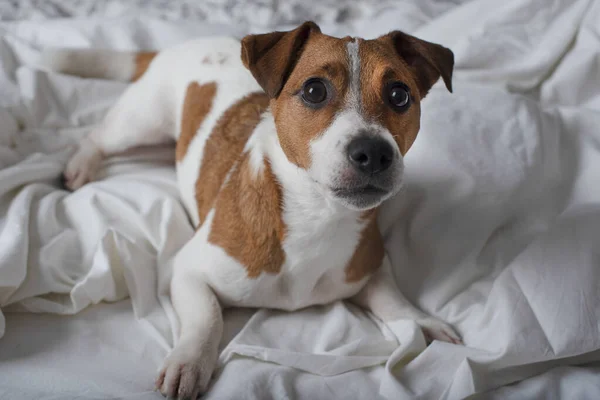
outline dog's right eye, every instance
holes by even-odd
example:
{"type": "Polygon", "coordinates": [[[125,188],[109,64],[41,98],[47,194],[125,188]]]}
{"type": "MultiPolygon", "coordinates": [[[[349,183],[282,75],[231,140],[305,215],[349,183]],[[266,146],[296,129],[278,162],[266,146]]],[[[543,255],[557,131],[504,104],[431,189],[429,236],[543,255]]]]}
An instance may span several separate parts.
{"type": "Polygon", "coordinates": [[[388,103],[394,110],[398,112],[402,112],[406,111],[409,107],[411,102],[411,98],[409,89],[407,85],[401,82],[392,82],[384,87],[384,95],[388,103]]]}
{"type": "Polygon", "coordinates": [[[301,95],[303,100],[310,105],[315,106],[322,104],[327,98],[327,88],[325,84],[322,80],[318,79],[311,79],[306,82],[303,87],[301,95]]]}

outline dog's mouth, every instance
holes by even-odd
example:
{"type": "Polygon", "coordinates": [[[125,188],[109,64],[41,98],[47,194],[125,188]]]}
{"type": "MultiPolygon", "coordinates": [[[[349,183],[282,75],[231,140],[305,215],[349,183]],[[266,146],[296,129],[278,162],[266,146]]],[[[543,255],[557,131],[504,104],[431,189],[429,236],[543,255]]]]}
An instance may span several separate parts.
{"type": "Polygon", "coordinates": [[[384,200],[389,197],[393,190],[383,188],[370,184],[362,186],[356,187],[331,188],[331,191],[334,196],[348,208],[356,210],[366,210],[377,206],[384,200]]]}
{"type": "Polygon", "coordinates": [[[382,197],[389,193],[389,190],[384,189],[370,184],[360,187],[346,188],[332,188],[332,191],[337,197],[348,198],[366,196],[372,197],[373,196],[378,196],[382,197]]]}

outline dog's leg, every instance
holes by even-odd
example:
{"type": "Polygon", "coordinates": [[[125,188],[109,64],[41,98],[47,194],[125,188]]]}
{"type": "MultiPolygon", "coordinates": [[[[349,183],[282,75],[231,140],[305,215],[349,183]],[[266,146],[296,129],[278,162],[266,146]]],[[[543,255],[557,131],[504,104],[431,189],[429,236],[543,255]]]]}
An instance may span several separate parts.
{"type": "Polygon", "coordinates": [[[64,172],[65,186],[74,191],[93,179],[104,157],[138,146],[166,143],[173,139],[173,109],[165,104],[165,97],[158,92],[158,87],[154,85],[152,77],[145,77],[139,81],[130,85],[114,106],[110,109],[103,122],[81,141],[76,152],[69,161],[64,172]]]}
{"type": "Polygon", "coordinates": [[[424,313],[411,304],[402,294],[395,283],[391,270],[389,259],[386,254],[382,265],[365,286],[352,300],[360,306],[373,312],[373,314],[385,322],[401,319],[406,319],[415,320],[417,324],[421,327],[427,341],[439,340],[458,344],[462,343],[460,337],[451,326],[438,319],[430,316],[424,313]]]}
{"type": "Polygon", "coordinates": [[[171,285],[171,299],[180,323],[180,335],[174,349],[165,360],[156,382],[156,386],[162,394],[169,398],[188,399],[196,399],[197,395],[206,390],[218,357],[218,348],[223,332],[223,324],[222,311],[217,298],[212,290],[204,281],[189,258],[179,256],[175,263],[173,279],[171,285]],[[182,264],[177,261],[187,261],[186,265],[182,264]]]}

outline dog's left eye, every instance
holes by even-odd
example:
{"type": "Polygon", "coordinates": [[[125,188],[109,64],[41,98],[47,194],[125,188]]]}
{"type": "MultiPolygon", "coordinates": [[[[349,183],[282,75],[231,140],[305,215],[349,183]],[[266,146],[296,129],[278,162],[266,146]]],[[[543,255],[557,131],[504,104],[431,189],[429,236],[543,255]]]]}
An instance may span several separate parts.
{"type": "Polygon", "coordinates": [[[398,111],[404,111],[409,107],[410,103],[410,93],[408,87],[404,83],[400,82],[394,82],[387,85],[385,91],[384,95],[386,96],[387,101],[391,107],[398,111]]]}
{"type": "Polygon", "coordinates": [[[318,79],[311,79],[305,83],[302,89],[302,97],[304,101],[312,105],[319,105],[324,102],[327,98],[327,88],[325,84],[322,80],[318,79]]]}

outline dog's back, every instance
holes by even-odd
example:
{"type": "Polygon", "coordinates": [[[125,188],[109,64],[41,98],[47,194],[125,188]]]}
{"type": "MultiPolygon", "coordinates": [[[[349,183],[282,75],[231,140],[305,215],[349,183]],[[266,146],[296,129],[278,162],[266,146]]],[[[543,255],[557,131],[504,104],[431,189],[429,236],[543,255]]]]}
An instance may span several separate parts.
{"type": "MultiPolygon", "coordinates": [[[[42,63],[56,71],[88,78],[100,78],[135,82],[108,114],[104,125],[116,125],[130,131],[133,123],[144,126],[145,141],[151,142],[154,136],[164,136],[177,142],[176,156],[179,185],[183,202],[194,224],[199,226],[211,208],[228,172],[241,154],[250,135],[268,105],[268,99],[249,71],[244,67],[240,58],[240,41],[229,38],[200,38],[160,52],[141,52],[135,53],[96,49],[62,49],[46,50],[42,63]],[[146,104],[142,113],[135,111],[142,103],[146,104]],[[140,121],[134,117],[140,113],[140,121]]],[[[77,181],[67,179],[67,184],[73,189],[84,183],[81,179],[77,181]]]]}

